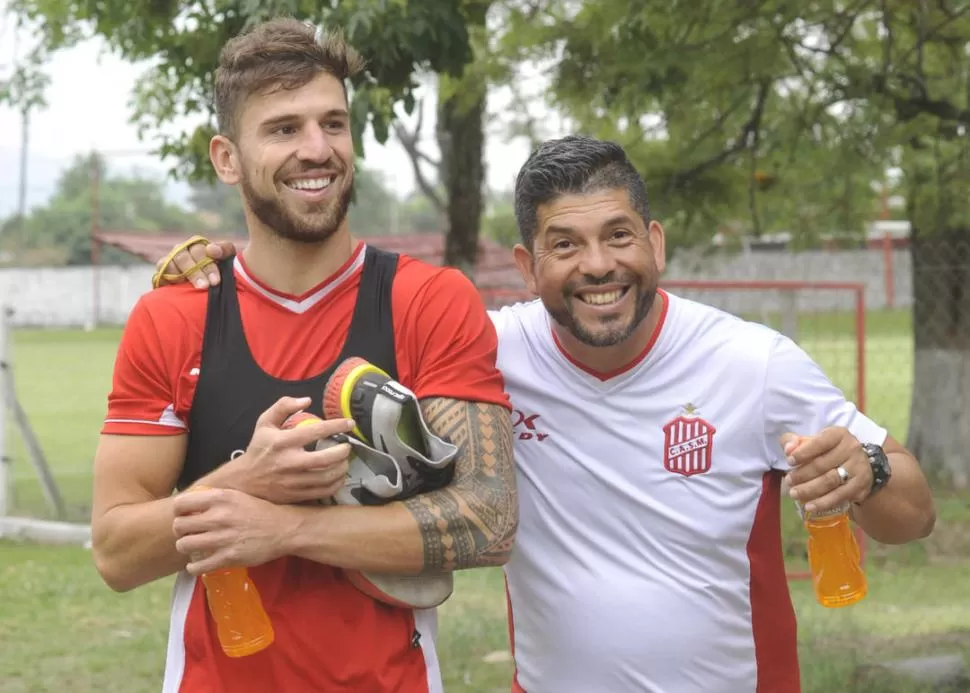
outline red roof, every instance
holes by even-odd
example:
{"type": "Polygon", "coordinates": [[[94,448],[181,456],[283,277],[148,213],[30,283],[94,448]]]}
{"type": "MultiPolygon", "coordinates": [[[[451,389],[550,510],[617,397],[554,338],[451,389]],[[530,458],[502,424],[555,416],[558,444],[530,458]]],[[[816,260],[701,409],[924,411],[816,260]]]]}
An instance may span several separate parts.
{"type": "MultiPolygon", "coordinates": [[[[523,300],[530,300],[533,296],[526,291],[513,259],[512,250],[487,239],[480,239],[475,280],[488,306],[492,308],[523,300]]],[[[188,239],[186,234],[166,234],[160,235],[132,232],[104,231],[96,235],[100,242],[137,256],[153,264],[166,255],[176,245],[188,239]]],[[[434,265],[443,265],[444,249],[444,235],[428,233],[404,235],[368,236],[361,239],[381,249],[408,255],[434,265]]],[[[247,244],[247,238],[235,238],[206,236],[213,241],[230,240],[240,252],[247,244]]]]}

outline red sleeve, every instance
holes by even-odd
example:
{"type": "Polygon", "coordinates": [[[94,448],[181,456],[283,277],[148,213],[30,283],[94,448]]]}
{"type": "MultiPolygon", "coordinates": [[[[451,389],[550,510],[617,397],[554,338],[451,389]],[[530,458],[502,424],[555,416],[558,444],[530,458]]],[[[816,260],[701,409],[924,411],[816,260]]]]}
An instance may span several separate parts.
{"type": "Polygon", "coordinates": [[[148,294],[140,299],[130,313],[118,348],[113,374],[112,388],[109,394],[107,414],[101,432],[105,434],[144,435],[175,435],[185,433],[187,429],[185,414],[177,403],[179,349],[173,347],[179,336],[179,326],[176,320],[159,320],[159,316],[166,316],[170,311],[158,310],[157,297],[148,294]]]}
{"type": "Polygon", "coordinates": [[[408,364],[407,373],[399,366],[401,380],[418,398],[441,397],[498,404],[512,410],[504,386],[504,380],[497,368],[497,335],[478,290],[464,274],[453,268],[444,269],[434,268],[434,273],[412,294],[398,331],[402,338],[398,348],[401,365],[408,364]]]}

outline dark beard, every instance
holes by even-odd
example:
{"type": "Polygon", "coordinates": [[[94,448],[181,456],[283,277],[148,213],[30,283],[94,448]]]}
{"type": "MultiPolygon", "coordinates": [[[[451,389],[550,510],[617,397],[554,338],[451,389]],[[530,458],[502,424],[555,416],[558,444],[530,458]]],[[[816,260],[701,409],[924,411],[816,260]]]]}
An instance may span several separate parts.
{"type": "Polygon", "coordinates": [[[353,195],[353,180],[340,194],[332,211],[322,222],[316,225],[309,225],[291,216],[278,200],[274,198],[260,196],[252,186],[248,175],[243,174],[240,185],[245,200],[254,215],[269,229],[282,239],[308,244],[323,243],[335,233],[346,217],[353,195]]]}
{"type": "Polygon", "coordinates": [[[617,345],[631,336],[647,316],[654,302],[657,292],[657,282],[645,287],[639,283],[629,283],[628,291],[634,292],[635,307],[632,319],[625,325],[617,325],[604,330],[592,331],[575,318],[572,307],[572,299],[577,289],[618,281],[612,276],[608,276],[600,280],[588,281],[581,284],[567,286],[563,292],[563,303],[555,308],[546,307],[552,318],[583,344],[593,347],[608,347],[617,345]]]}

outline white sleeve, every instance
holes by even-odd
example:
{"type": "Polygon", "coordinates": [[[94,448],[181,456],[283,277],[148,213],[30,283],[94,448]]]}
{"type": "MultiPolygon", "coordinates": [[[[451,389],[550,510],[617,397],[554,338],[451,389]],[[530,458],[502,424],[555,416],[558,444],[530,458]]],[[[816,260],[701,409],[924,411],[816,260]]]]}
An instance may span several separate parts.
{"type": "Polygon", "coordinates": [[[765,441],[772,467],[787,471],[789,468],[779,441],[783,433],[790,432],[800,435],[813,435],[828,427],[843,426],[862,443],[884,444],[888,432],[859,411],[854,403],[847,400],[841,390],[832,383],[819,366],[808,354],[790,339],[778,334],[769,355],[764,392],[765,424],[765,441]]]}
{"type": "Polygon", "coordinates": [[[513,312],[511,308],[506,306],[497,310],[493,309],[489,309],[487,313],[495,328],[497,337],[501,346],[503,333],[507,330],[511,320],[513,320],[513,312]]]}

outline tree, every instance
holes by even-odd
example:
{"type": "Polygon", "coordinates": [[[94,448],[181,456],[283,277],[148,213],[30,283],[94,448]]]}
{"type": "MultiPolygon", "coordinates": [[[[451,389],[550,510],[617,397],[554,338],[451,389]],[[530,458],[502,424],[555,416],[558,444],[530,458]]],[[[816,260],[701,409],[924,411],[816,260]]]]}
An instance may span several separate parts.
{"type": "Polygon", "coordinates": [[[420,143],[423,121],[423,104],[419,104],[417,121],[411,132],[398,121],[393,124],[395,134],[410,159],[417,186],[434,214],[448,230],[445,247],[444,263],[457,267],[473,279],[484,203],[484,158],[487,85],[475,76],[473,65],[468,73],[460,80],[437,79],[437,100],[435,137],[440,155],[436,160],[424,151],[420,143]],[[428,164],[433,170],[432,178],[425,173],[422,164],[428,164]]]}
{"type": "Polygon", "coordinates": [[[218,230],[219,234],[242,237],[246,236],[246,222],[243,207],[238,189],[232,186],[226,185],[220,181],[196,180],[190,183],[189,202],[193,210],[209,221],[210,225],[218,230]]]}
{"type": "MultiPolygon", "coordinates": [[[[443,196],[423,176],[420,167],[421,160],[432,161],[417,150],[417,136],[397,127],[396,133],[410,156],[419,187],[446,220],[448,231],[445,244],[444,263],[460,269],[473,279],[483,210],[485,171],[484,166],[485,126],[488,84],[487,33],[486,20],[491,3],[487,0],[466,0],[466,28],[469,33],[473,59],[465,66],[461,75],[439,74],[437,78],[437,105],[436,136],[440,157],[437,163],[437,181],[443,189],[443,196]]],[[[416,132],[420,132],[420,119],[416,132]]]]}
{"type": "Polygon", "coordinates": [[[485,181],[484,151],[486,138],[488,79],[492,66],[489,50],[489,34],[486,20],[492,3],[488,1],[468,2],[467,24],[471,37],[474,60],[466,66],[460,78],[439,75],[435,78],[437,97],[435,139],[440,155],[436,160],[421,148],[424,107],[419,102],[416,123],[412,130],[406,129],[400,121],[393,123],[394,132],[410,159],[417,186],[448,229],[444,257],[445,264],[457,267],[473,279],[484,207],[485,181]],[[430,178],[425,174],[423,164],[431,166],[433,173],[430,178]]]}
{"type": "Polygon", "coordinates": [[[455,85],[444,79],[439,80],[438,140],[441,151],[441,173],[448,201],[446,211],[449,232],[446,237],[444,258],[445,263],[457,267],[470,277],[474,276],[483,206],[485,133],[484,128],[487,88],[484,82],[476,80],[472,74],[467,74],[455,85]]]}
{"type": "Polygon", "coordinates": [[[783,4],[667,3],[651,0],[630,3],[614,0],[585,6],[577,11],[561,3],[547,2],[546,10],[554,19],[530,26],[520,19],[520,39],[562,55],[552,76],[552,104],[570,114],[578,129],[614,139],[624,145],[648,182],[656,209],[687,244],[705,239],[725,219],[745,217],[753,234],[776,230],[800,219],[808,230],[828,227],[859,228],[874,199],[867,182],[880,171],[881,158],[860,149],[861,139],[854,134],[866,121],[853,111],[831,112],[824,101],[814,100],[814,85],[803,79],[789,57],[789,46],[781,39],[786,23],[811,22],[802,9],[791,5],[785,17],[783,4]]]}
{"type": "Polygon", "coordinates": [[[364,237],[398,233],[399,223],[394,216],[398,214],[399,203],[394,194],[387,188],[382,172],[359,165],[356,174],[355,194],[352,208],[353,222],[352,226],[354,234],[364,237]]]}
{"type": "Polygon", "coordinates": [[[402,201],[399,211],[399,226],[406,233],[440,233],[444,227],[444,223],[442,211],[425,193],[415,192],[402,201]]]}
{"type": "Polygon", "coordinates": [[[514,200],[511,190],[495,195],[493,195],[483,220],[482,232],[484,236],[505,246],[511,248],[521,240],[514,211],[514,200]]]}
{"type": "Polygon", "coordinates": [[[6,21],[9,17],[13,19],[13,38],[15,61],[11,68],[9,76],[5,76],[6,70],[0,70],[0,106],[9,105],[19,113],[22,125],[20,173],[17,215],[6,223],[7,230],[1,237],[21,228],[26,210],[27,180],[28,173],[30,120],[32,112],[46,106],[45,92],[50,80],[42,69],[47,57],[43,44],[35,41],[22,56],[16,55],[21,38],[34,39],[38,28],[25,21],[25,18],[5,8],[0,11],[0,21],[6,21]]]}
{"type": "Polygon", "coordinates": [[[964,454],[970,439],[970,408],[957,406],[970,386],[970,292],[965,291],[970,214],[964,201],[967,179],[967,127],[970,123],[970,5],[947,1],[878,0],[738,3],[605,0],[578,8],[550,1],[545,6],[557,20],[518,29],[532,34],[530,43],[562,55],[554,75],[554,103],[569,112],[583,128],[611,136],[628,146],[660,200],[655,204],[684,237],[709,235],[712,221],[744,213],[756,234],[771,211],[778,220],[811,219],[796,231],[834,227],[861,232],[861,221],[874,212],[876,189],[889,166],[901,166],[913,230],[915,379],[908,443],[932,473],[948,476],[959,486],[970,485],[970,462],[964,454]]]}
{"type": "MultiPolygon", "coordinates": [[[[100,224],[102,229],[155,233],[172,233],[187,236],[202,230],[202,221],[164,198],[163,182],[143,175],[113,176],[107,174],[103,160],[96,156],[75,157],[74,163],[63,172],[53,195],[44,206],[35,209],[24,219],[16,241],[22,249],[45,249],[47,257],[59,256],[53,261],[73,265],[88,264],[90,260],[90,237],[92,213],[92,172],[96,166],[101,180],[99,193],[100,224]]],[[[132,257],[112,248],[104,248],[103,262],[125,264],[134,261],[132,257]]]]}
{"type": "MultiPolygon", "coordinates": [[[[289,15],[325,26],[341,26],[350,42],[368,59],[368,70],[352,84],[352,113],[356,150],[363,153],[362,134],[369,125],[378,141],[385,142],[398,103],[408,114],[413,110],[417,75],[432,73],[461,80],[473,54],[468,26],[483,26],[488,4],[474,0],[345,0],[339,3],[309,4],[288,0],[215,7],[205,4],[150,0],[18,0],[18,7],[29,17],[43,20],[50,30],[52,48],[65,44],[59,37],[75,38],[79,27],[90,26],[127,60],[154,59],[155,65],[136,88],[134,118],[142,133],[156,132],[179,116],[202,117],[199,127],[174,137],[162,136],[159,152],[176,158],[173,173],[192,180],[213,180],[207,161],[207,144],[215,128],[211,104],[212,77],[222,44],[251,24],[277,15],[289,15]]],[[[475,260],[457,256],[475,249],[463,236],[477,236],[480,211],[473,198],[475,183],[466,165],[480,147],[475,140],[476,103],[453,101],[450,145],[454,176],[449,191],[456,201],[449,215],[449,263],[469,268],[475,260]]]]}
{"type": "Polygon", "coordinates": [[[435,139],[440,155],[436,160],[421,147],[424,109],[419,107],[416,125],[409,131],[399,120],[393,124],[395,133],[410,159],[417,186],[449,229],[445,251],[445,262],[459,267],[472,277],[480,232],[491,234],[501,228],[501,242],[510,242],[509,230],[514,231],[514,215],[508,215],[501,222],[491,216],[483,219],[487,205],[484,153],[489,115],[487,106],[490,87],[505,86],[512,92],[514,113],[504,113],[508,122],[505,129],[510,137],[524,136],[535,146],[540,140],[536,122],[529,115],[517,83],[517,67],[538,55],[529,45],[528,34],[520,29],[550,16],[564,4],[561,0],[551,0],[549,9],[541,2],[519,2],[515,0],[483,0],[469,5],[467,22],[474,58],[458,79],[445,75],[438,75],[435,139]],[[431,176],[425,174],[425,167],[431,167],[431,176]],[[504,226],[511,219],[512,227],[504,226]]]}

